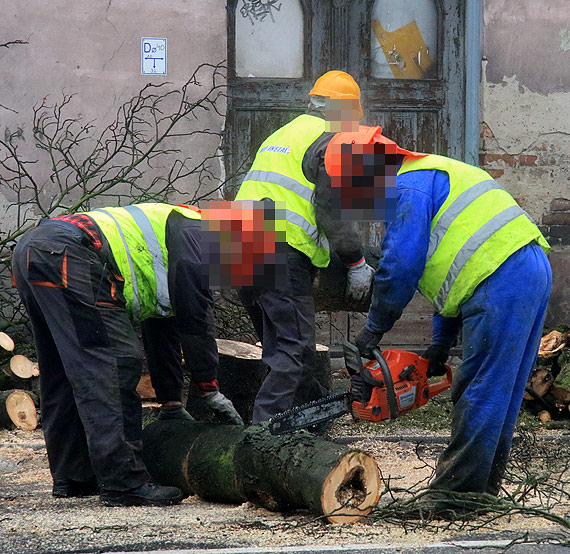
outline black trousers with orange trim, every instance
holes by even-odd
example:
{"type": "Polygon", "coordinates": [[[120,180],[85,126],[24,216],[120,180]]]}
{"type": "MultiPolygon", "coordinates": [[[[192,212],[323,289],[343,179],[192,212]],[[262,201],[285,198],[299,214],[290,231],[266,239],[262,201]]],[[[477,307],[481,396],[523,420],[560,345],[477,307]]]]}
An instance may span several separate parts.
{"type": "Polygon", "coordinates": [[[39,225],[25,233],[17,244],[13,256],[13,275],[22,300],[29,315],[38,352],[42,408],[42,423],[52,477],[85,481],[95,476],[102,487],[109,490],[125,490],[139,486],[150,479],[141,457],[141,403],[136,388],[140,374],[142,354],[138,339],[126,312],[121,279],[112,272],[111,265],[93,250],[82,231],[71,223],[54,220],[42,220],[39,225]]]}

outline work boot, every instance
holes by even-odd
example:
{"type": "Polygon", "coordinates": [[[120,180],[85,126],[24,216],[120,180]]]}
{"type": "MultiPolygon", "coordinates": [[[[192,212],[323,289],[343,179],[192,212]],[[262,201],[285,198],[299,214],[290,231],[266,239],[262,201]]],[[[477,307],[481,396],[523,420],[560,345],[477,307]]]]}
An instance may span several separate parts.
{"type": "Polygon", "coordinates": [[[178,419],[190,421],[197,421],[187,412],[182,404],[178,404],[173,406],[162,406],[159,413],[158,418],[160,420],[178,419]]]}
{"type": "Polygon", "coordinates": [[[147,482],[139,487],[125,491],[121,491],[105,490],[101,492],[100,497],[101,502],[107,506],[163,506],[177,504],[184,498],[182,491],[175,487],[160,486],[151,482],[147,482]]]}
{"type": "Polygon", "coordinates": [[[87,481],[77,481],[69,479],[59,478],[54,478],[53,483],[52,496],[60,498],[78,497],[93,496],[99,494],[99,485],[94,477],[87,481]]]}

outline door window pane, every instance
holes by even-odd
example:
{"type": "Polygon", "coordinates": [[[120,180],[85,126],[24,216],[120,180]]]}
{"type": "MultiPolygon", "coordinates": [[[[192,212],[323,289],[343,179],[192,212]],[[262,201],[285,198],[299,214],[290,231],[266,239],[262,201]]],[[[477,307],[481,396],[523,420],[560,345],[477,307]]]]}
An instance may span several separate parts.
{"type": "Polygon", "coordinates": [[[433,0],[376,0],[372,9],[371,28],[371,76],[377,78],[416,79],[437,78],[437,10],[433,0]]]}
{"type": "Polygon", "coordinates": [[[236,60],[236,76],[241,77],[284,77],[291,78],[303,76],[303,14],[300,0],[239,0],[235,12],[236,60]]]}

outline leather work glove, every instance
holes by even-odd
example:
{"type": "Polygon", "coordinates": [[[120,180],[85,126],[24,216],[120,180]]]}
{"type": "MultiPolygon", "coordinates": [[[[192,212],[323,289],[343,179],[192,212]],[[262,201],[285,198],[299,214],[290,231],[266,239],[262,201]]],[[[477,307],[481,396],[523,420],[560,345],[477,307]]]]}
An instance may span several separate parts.
{"type": "Polygon", "coordinates": [[[230,400],[222,394],[219,390],[217,379],[207,382],[197,382],[195,383],[201,391],[201,396],[204,400],[206,404],[220,419],[224,423],[232,425],[244,425],[244,422],[230,400]]]}
{"type": "Polygon", "coordinates": [[[348,266],[347,275],[347,285],[345,293],[346,299],[356,303],[360,303],[364,301],[368,294],[374,277],[375,271],[372,267],[367,264],[364,257],[358,262],[348,266]]]}
{"type": "Polygon", "coordinates": [[[429,360],[429,364],[428,368],[427,377],[442,376],[448,372],[445,363],[449,357],[449,352],[450,348],[442,345],[431,345],[422,355],[422,357],[429,360]]]}
{"type": "Polygon", "coordinates": [[[379,343],[383,336],[383,333],[373,333],[369,331],[364,327],[356,337],[354,343],[358,349],[362,357],[370,359],[374,358],[372,350],[377,347],[379,343]]]}

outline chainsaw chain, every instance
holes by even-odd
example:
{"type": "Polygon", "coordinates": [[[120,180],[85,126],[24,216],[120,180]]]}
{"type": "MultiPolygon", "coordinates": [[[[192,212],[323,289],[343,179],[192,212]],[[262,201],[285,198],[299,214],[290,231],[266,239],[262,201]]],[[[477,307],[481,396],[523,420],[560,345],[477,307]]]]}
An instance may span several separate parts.
{"type": "MultiPolygon", "coordinates": [[[[335,395],[326,396],[321,399],[312,401],[309,402],[278,414],[269,419],[268,424],[269,422],[270,427],[274,424],[309,409],[333,403],[346,397],[346,391],[335,395]]],[[[325,421],[337,419],[338,415],[330,415],[321,417],[315,416],[307,427],[321,423],[325,421]]],[[[279,434],[292,434],[300,429],[289,429],[287,430],[279,431],[279,434]]]]}

